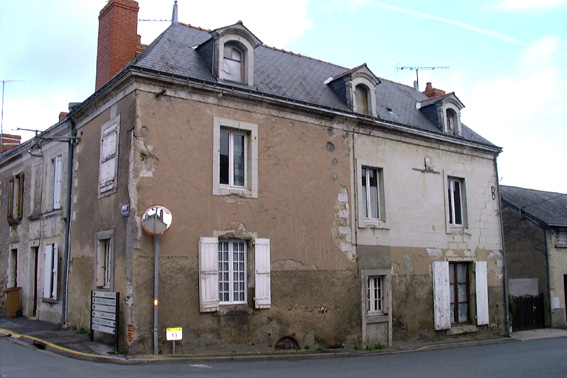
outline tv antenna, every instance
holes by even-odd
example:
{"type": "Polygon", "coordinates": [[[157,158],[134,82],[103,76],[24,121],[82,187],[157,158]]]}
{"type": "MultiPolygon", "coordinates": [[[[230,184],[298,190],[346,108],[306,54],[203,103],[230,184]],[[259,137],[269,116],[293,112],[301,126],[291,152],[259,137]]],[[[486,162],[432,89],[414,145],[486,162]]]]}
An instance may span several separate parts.
{"type": "Polygon", "coordinates": [[[3,116],[4,106],[5,88],[5,84],[11,82],[21,82],[25,80],[2,80],[2,105],[0,119],[0,146],[2,145],[3,141],[3,136],[4,132],[3,125],[3,116]]]}
{"type": "Polygon", "coordinates": [[[401,66],[400,68],[399,63],[396,66],[396,72],[400,71],[401,70],[415,70],[416,72],[416,81],[414,81],[414,88],[419,91],[419,70],[428,70],[443,69],[447,69],[450,67],[446,66],[425,66],[421,67],[409,66],[401,66]]]}

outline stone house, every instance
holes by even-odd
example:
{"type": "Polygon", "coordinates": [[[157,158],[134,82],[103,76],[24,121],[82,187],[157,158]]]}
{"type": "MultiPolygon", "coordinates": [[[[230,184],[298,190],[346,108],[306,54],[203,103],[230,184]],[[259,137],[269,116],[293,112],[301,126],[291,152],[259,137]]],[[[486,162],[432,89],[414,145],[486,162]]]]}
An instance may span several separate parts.
{"type": "Polygon", "coordinates": [[[515,296],[543,294],[545,325],[549,327],[566,327],[567,279],[567,194],[548,192],[509,186],[501,186],[502,209],[506,254],[507,274],[510,294],[515,296]]]}
{"type": "Polygon", "coordinates": [[[69,324],[89,328],[91,290],[120,292],[120,344],[131,353],[148,353],[153,340],[155,238],[141,230],[142,214],[153,205],[163,205],[172,212],[172,227],[160,239],[158,344],[166,353],[165,328],[182,327],[184,336],[177,350],[186,351],[230,345],[252,345],[261,348],[284,344],[328,347],[400,343],[462,336],[478,338],[506,334],[502,242],[496,159],[501,150],[459,121],[463,105],[456,95],[428,86],[425,92],[375,76],[366,64],[349,69],[264,45],[242,22],[210,31],[177,22],[175,7],[172,24],[149,46],[140,46],[136,30],[137,2],[129,0],[110,0],[100,14],[96,93],[70,111],[65,120],[78,143],[72,145],[70,236],[65,318],[69,324]],[[114,32],[128,38],[113,40],[114,32]]]}
{"type": "MultiPolygon", "coordinates": [[[[63,263],[67,248],[68,229],[65,220],[68,215],[67,196],[69,192],[67,185],[69,142],[67,126],[63,115],[60,122],[33,139],[23,144],[13,143],[6,148],[0,157],[0,213],[6,216],[0,228],[0,265],[5,268],[0,271],[0,288],[20,287],[20,310],[24,316],[57,323],[61,321],[63,283],[66,279],[63,263]]],[[[3,304],[3,295],[0,304],[3,304]]]]}

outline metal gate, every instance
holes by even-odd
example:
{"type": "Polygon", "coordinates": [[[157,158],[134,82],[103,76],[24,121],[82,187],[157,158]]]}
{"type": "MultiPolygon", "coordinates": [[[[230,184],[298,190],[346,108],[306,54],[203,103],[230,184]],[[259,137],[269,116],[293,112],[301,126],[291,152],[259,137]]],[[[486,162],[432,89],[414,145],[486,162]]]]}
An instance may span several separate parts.
{"type": "Polygon", "coordinates": [[[512,296],[512,309],[511,313],[512,317],[512,325],[513,331],[518,331],[536,329],[545,327],[544,316],[544,304],[543,293],[536,296],[527,295],[519,297],[512,296]]]}

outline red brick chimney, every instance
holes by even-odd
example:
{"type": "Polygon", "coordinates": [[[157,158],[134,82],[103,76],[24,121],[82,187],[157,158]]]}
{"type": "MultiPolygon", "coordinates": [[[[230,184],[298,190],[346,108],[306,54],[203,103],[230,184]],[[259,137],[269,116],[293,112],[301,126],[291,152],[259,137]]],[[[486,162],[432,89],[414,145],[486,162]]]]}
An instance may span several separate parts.
{"type": "Polygon", "coordinates": [[[17,135],[5,134],[0,134],[0,153],[8,150],[19,145],[21,140],[21,136],[17,135]]]}
{"type": "Polygon", "coordinates": [[[140,37],[137,33],[137,27],[139,6],[137,2],[133,0],[109,0],[106,6],[100,11],[99,18],[99,27],[97,57],[96,82],[96,91],[105,84],[116,74],[121,70],[141,51],[142,47],[140,41],[140,37]]]}
{"type": "Polygon", "coordinates": [[[431,98],[441,96],[446,94],[445,91],[438,89],[432,87],[432,83],[431,82],[427,82],[426,85],[426,89],[421,93],[423,93],[429,98],[431,98]]]}

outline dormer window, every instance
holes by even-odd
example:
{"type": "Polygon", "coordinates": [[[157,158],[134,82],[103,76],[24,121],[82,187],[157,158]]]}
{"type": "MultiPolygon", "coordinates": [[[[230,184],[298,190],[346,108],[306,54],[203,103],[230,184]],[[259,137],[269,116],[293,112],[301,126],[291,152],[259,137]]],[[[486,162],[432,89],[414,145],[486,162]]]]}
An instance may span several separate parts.
{"type": "Polygon", "coordinates": [[[224,53],[222,71],[222,78],[226,80],[237,82],[243,82],[244,72],[243,73],[244,63],[244,55],[243,51],[234,44],[230,43],[224,44],[224,53]]]}
{"type": "Polygon", "coordinates": [[[371,115],[369,111],[370,107],[369,106],[369,93],[368,88],[364,85],[360,84],[355,87],[355,99],[356,107],[355,111],[362,114],[371,115]]]}
{"type": "Polygon", "coordinates": [[[452,109],[447,109],[446,112],[446,132],[451,135],[456,135],[457,125],[457,117],[456,112],[452,109]]]}

